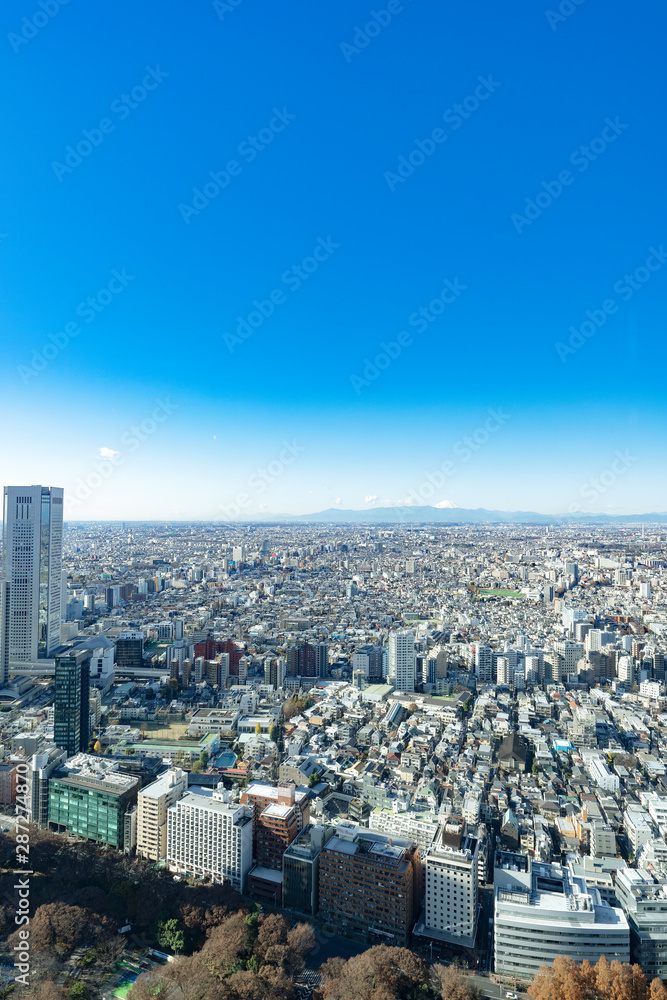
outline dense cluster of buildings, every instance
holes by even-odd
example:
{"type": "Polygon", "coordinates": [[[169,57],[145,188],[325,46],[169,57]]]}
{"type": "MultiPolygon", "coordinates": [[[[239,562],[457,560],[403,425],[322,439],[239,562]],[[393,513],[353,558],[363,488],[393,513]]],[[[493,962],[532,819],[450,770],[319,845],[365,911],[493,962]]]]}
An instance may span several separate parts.
{"type": "Polygon", "coordinates": [[[647,975],[667,978],[667,555],[667,535],[658,527],[455,525],[348,526],[189,524],[62,524],[62,491],[42,486],[5,489],[0,620],[1,701],[0,806],[12,810],[18,763],[29,762],[30,819],[42,827],[93,840],[165,865],[177,876],[223,882],[266,903],[315,919],[331,930],[377,942],[428,945],[439,954],[458,953],[511,979],[529,979],[541,963],[561,954],[639,960],[647,975]]]}

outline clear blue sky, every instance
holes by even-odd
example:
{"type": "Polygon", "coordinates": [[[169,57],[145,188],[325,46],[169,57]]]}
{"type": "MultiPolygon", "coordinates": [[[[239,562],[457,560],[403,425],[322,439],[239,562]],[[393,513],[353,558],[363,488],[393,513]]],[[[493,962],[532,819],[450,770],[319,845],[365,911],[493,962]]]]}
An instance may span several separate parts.
{"type": "Polygon", "coordinates": [[[208,2],[73,0],[56,10],[56,0],[6,0],[0,12],[0,64],[4,114],[0,233],[3,366],[0,387],[3,482],[60,484],[72,496],[81,480],[94,487],[69,514],[80,518],[223,517],[241,493],[240,513],[299,512],[400,501],[449,460],[453,468],[429,500],[506,509],[632,511],[666,510],[665,359],[666,221],[664,183],[664,3],[644,0],[632,9],[614,0],[555,5],[518,3],[336,0],[208,2]],[[98,485],[94,468],[100,451],[117,454],[109,477],[98,485]],[[467,454],[463,438],[477,433],[478,444],[467,454]],[[484,432],[490,409],[504,417],[484,432]],[[268,484],[254,473],[272,462],[268,484]],[[589,336],[577,333],[591,311],[589,336]],[[168,402],[154,422],[156,399],[168,402]]]}

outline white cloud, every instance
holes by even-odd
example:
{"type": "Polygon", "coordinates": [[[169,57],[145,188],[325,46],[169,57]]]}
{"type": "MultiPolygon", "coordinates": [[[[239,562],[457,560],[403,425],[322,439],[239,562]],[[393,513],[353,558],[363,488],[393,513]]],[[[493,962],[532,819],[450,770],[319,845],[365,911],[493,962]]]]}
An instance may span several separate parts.
{"type": "Polygon", "coordinates": [[[377,501],[379,496],[375,495],[367,495],[364,499],[365,504],[366,503],[372,503],[377,501]]]}
{"type": "Polygon", "coordinates": [[[342,499],[341,497],[338,497],[334,499],[334,504],[338,505],[342,503],[342,499]]]}
{"type": "Polygon", "coordinates": [[[99,457],[110,459],[114,458],[119,452],[110,448],[104,446],[99,448],[99,457]]]}

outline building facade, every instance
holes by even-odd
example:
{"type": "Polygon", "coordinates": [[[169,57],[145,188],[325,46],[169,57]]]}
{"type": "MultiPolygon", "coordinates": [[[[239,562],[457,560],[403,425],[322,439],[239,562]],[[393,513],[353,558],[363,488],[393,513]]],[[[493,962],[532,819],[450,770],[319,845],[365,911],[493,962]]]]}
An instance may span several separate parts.
{"type": "Polygon", "coordinates": [[[9,607],[7,636],[9,664],[36,663],[41,658],[51,657],[61,642],[62,537],[63,517],[63,489],[38,486],[14,487],[4,487],[3,528],[3,579],[9,581],[9,607]]]}
{"type": "Polygon", "coordinates": [[[125,846],[125,815],[135,807],[139,778],[118,772],[114,761],[79,753],[70,758],[51,778],[49,784],[48,823],[50,830],[61,833],[67,833],[123,850],[125,846]]]}
{"type": "Polygon", "coordinates": [[[320,854],[319,886],[320,914],[327,928],[337,933],[363,936],[369,942],[406,946],[420,903],[420,850],[415,842],[398,838],[391,838],[365,830],[350,822],[340,822],[320,854]]]}
{"type": "Polygon", "coordinates": [[[220,789],[213,791],[202,788],[196,792],[191,790],[167,810],[167,865],[171,871],[187,875],[203,877],[219,883],[227,883],[240,892],[244,892],[247,875],[252,865],[253,835],[252,812],[248,807],[232,803],[228,793],[220,789]]]}
{"type": "Polygon", "coordinates": [[[467,825],[461,816],[450,816],[442,823],[434,840],[423,860],[425,875],[425,888],[423,917],[415,933],[440,941],[469,948],[474,946],[477,925],[478,871],[479,848],[477,839],[468,833],[467,825]]]}
{"type": "Polygon", "coordinates": [[[630,930],[623,911],[606,904],[597,889],[587,887],[584,879],[575,877],[569,869],[557,864],[538,863],[525,856],[509,854],[499,868],[497,864],[494,872],[495,892],[494,915],[494,971],[500,975],[522,979],[532,979],[542,964],[551,965],[557,956],[571,956],[578,964],[587,958],[594,965],[603,954],[610,961],[629,962],[630,953],[630,930]]]}
{"type": "Polygon", "coordinates": [[[391,633],[389,637],[388,672],[388,678],[397,691],[414,692],[415,688],[415,668],[416,660],[414,634],[411,630],[399,630],[391,633]]]}
{"type": "Polygon", "coordinates": [[[167,856],[167,813],[169,808],[187,792],[188,784],[188,774],[180,768],[172,768],[154,782],[148,785],[139,792],[137,804],[137,854],[141,857],[158,862],[167,856]]]}
{"type": "Polygon", "coordinates": [[[54,736],[56,745],[66,750],[71,755],[87,749],[89,738],[89,713],[90,667],[91,650],[71,650],[64,655],[56,657],[55,687],[54,736]]]}
{"type": "Polygon", "coordinates": [[[632,960],[640,965],[649,981],[656,977],[667,980],[667,879],[645,869],[639,870],[626,868],[617,873],[615,885],[616,896],[626,915],[630,926],[632,960]]]}

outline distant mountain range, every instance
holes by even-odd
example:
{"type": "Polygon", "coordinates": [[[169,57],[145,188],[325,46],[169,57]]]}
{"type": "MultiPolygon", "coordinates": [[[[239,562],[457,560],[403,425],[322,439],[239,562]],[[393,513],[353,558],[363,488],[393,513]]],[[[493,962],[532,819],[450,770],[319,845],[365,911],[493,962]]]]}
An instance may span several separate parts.
{"type": "Polygon", "coordinates": [[[415,506],[400,507],[378,507],[361,510],[348,510],[332,508],[312,514],[300,515],[277,514],[254,519],[265,523],[272,521],[307,523],[371,524],[390,523],[442,523],[453,524],[476,523],[519,523],[545,525],[564,523],[587,524],[626,524],[637,523],[667,524],[667,513],[655,513],[616,515],[583,513],[552,515],[528,511],[507,511],[451,507],[415,506]]]}

